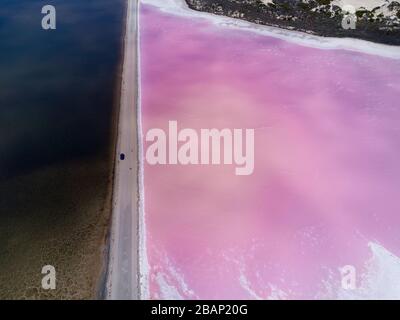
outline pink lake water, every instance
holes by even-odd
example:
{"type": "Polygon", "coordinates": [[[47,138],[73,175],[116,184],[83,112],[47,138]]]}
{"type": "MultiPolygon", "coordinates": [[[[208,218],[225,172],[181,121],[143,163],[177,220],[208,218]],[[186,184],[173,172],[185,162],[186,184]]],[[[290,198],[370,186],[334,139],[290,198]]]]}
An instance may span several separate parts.
{"type": "MultiPolygon", "coordinates": [[[[251,176],[235,176],[234,166],[212,165],[150,165],[144,162],[145,231],[149,278],[149,298],[156,299],[290,299],[400,297],[400,284],[396,284],[400,276],[400,129],[400,61],[342,50],[323,50],[302,46],[268,36],[216,25],[207,20],[171,15],[151,6],[142,4],[140,13],[141,55],[141,105],[143,134],[154,127],[168,131],[168,121],[176,120],[180,129],[187,128],[255,128],[255,170],[251,176]],[[355,266],[357,287],[351,291],[342,289],[340,268],[347,265],[355,266]]],[[[150,145],[143,140],[145,150],[150,145]]]]}

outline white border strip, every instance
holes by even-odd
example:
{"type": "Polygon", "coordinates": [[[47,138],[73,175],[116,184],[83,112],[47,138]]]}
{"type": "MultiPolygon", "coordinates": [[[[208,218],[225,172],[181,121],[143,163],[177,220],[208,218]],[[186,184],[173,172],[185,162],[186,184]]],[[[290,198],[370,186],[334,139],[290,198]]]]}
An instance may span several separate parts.
{"type": "Polygon", "coordinates": [[[147,252],[147,244],[145,216],[145,203],[144,180],[144,158],[143,143],[144,139],[143,137],[142,120],[141,97],[141,51],[140,46],[141,42],[140,23],[140,9],[141,3],[139,0],[138,7],[138,15],[137,19],[138,23],[137,32],[137,87],[137,117],[138,139],[138,183],[139,201],[138,205],[139,217],[139,273],[140,299],[150,299],[149,288],[149,268],[147,252]]]}

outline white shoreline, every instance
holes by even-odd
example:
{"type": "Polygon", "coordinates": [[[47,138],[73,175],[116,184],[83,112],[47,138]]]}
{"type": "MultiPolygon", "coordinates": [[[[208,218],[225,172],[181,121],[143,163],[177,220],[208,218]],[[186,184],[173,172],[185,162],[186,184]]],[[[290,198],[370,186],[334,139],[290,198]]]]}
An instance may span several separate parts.
{"type": "MultiPolygon", "coordinates": [[[[137,114],[138,148],[138,180],[139,200],[138,204],[139,218],[138,233],[139,231],[139,246],[138,250],[139,256],[139,273],[140,295],[140,299],[150,299],[149,282],[149,267],[147,254],[147,250],[145,214],[145,204],[144,181],[144,154],[142,120],[141,97],[141,81],[140,83],[141,75],[141,61],[140,46],[141,40],[140,35],[140,29],[138,26],[137,33],[137,77],[137,114]]],[[[137,22],[140,27],[140,8],[141,2],[138,0],[138,9],[137,22]]]]}
{"type": "Polygon", "coordinates": [[[229,27],[244,31],[253,32],[258,34],[277,38],[300,45],[325,50],[345,50],[374,55],[394,59],[400,59],[400,46],[394,46],[381,44],[359,39],[351,38],[344,38],[326,37],[318,36],[298,31],[294,31],[272,26],[260,25],[242,20],[193,10],[189,8],[184,0],[141,0],[142,3],[154,6],[165,12],[180,16],[204,19],[222,27],[229,27]]]}

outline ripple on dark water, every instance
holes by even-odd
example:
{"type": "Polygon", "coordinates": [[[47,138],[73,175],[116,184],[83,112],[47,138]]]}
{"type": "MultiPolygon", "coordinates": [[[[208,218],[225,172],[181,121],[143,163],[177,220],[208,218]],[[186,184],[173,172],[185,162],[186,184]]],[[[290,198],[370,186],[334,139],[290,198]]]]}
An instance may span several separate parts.
{"type": "Polygon", "coordinates": [[[49,1],[27,0],[3,0],[0,7],[0,225],[0,297],[19,298],[61,297],[88,298],[93,296],[101,263],[100,248],[108,222],[109,188],[111,161],[112,123],[114,96],[120,60],[124,13],[124,0],[69,1],[55,0],[50,3],[57,8],[57,30],[45,31],[41,29],[41,8],[49,1]],[[41,267],[45,264],[54,264],[58,272],[58,289],[52,293],[40,290],[41,267]]]}

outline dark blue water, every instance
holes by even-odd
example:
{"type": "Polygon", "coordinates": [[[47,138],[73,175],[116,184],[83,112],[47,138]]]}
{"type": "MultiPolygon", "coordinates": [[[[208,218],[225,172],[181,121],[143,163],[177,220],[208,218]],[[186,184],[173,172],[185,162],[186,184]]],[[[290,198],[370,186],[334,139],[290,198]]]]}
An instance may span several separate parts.
{"type": "Polygon", "coordinates": [[[123,16],[123,0],[98,0],[94,1],[70,0],[39,1],[35,0],[2,0],[0,6],[0,178],[8,177],[31,171],[43,166],[85,156],[98,155],[105,150],[110,132],[110,121],[116,72],[120,57],[121,31],[123,16]],[[41,6],[52,3],[57,9],[57,30],[46,31],[41,28],[41,6]]]}
{"type": "Polygon", "coordinates": [[[116,90],[118,85],[125,12],[125,0],[0,0],[0,298],[91,298],[96,294],[98,277],[101,266],[101,249],[109,217],[110,187],[112,164],[113,118],[115,114],[116,90]],[[56,265],[58,273],[58,286],[55,292],[44,292],[41,288],[41,267],[46,264],[56,265]],[[43,30],[41,26],[41,8],[48,4],[55,6],[57,11],[57,30],[43,30]]]}

